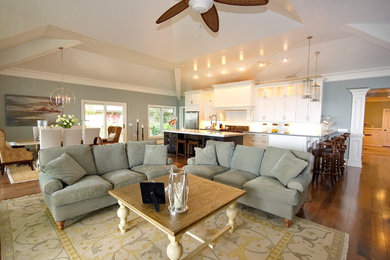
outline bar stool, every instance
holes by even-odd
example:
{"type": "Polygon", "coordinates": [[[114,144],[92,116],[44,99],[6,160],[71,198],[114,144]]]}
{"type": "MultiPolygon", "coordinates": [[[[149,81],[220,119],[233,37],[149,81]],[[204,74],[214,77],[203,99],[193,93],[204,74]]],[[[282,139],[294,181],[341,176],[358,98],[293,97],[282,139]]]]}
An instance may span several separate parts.
{"type": "Polygon", "coordinates": [[[186,154],[187,148],[186,140],[180,139],[179,138],[176,142],[176,160],[179,155],[182,156],[184,156],[184,158],[187,158],[187,152],[186,154]],[[182,144],[183,148],[183,153],[179,153],[179,147],[180,149],[179,145],[182,144]]]}
{"type": "Polygon", "coordinates": [[[191,155],[195,156],[194,146],[195,147],[199,147],[199,141],[193,140],[188,140],[187,145],[187,156],[190,157],[191,155]]]}

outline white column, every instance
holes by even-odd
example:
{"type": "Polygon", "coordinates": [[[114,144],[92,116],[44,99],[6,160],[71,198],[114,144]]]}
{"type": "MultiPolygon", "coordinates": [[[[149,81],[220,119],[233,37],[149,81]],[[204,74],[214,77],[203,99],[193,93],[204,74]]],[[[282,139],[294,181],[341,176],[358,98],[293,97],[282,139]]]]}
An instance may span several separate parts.
{"type": "Polygon", "coordinates": [[[362,88],[360,89],[349,89],[353,96],[352,105],[351,127],[350,130],[351,134],[350,136],[349,151],[348,166],[362,167],[362,151],[363,141],[364,133],[363,135],[364,127],[364,117],[365,111],[366,95],[370,88],[362,88]]]}

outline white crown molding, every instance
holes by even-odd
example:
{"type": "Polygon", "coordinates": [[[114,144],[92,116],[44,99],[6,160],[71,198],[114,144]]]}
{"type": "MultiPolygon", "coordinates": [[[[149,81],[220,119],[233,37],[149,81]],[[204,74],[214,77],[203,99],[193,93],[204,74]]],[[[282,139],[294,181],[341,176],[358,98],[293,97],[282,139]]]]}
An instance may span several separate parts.
{"type": "MultiPolygon", "coordinates": [[[[115,82],[105,81],[67,75],[64,75],[63,81],[67,83],[84,85],[98,87],[123,90],[137,92],[153,94],[160,95],[172,96],[176,96],[176,92],[173,90],[167,90],[154,88],[135,85],[115,82]]],[[[52,81],[60,82],[62,77],[58,74],[26,69],[18,68],[11,68],[1,71],[0,70],[0,75],[12,76],[19,77],[36,79],[52,81]]]]}
{"type": "Polygon", "coordinates": [[[327,82],[341,81],[348,80],[367,78],[372,78],[379,77],[390,76],[390,67],[380,67],[376,68],[368,69],[342,72],[326,74],[324,74],[325,80],[327,82]]]}

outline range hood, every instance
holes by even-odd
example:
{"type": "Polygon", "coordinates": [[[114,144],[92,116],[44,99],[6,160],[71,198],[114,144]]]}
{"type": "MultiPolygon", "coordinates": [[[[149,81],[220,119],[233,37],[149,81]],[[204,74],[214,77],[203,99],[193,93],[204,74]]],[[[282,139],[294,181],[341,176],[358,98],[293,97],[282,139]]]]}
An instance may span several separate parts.
{"type": "Polygon", "coordinates": [[[253,90],[254,82],[251,80],[247,81],[243,81],[225,84],[213,85],[214,91],[214,108],[221,110],[233,111],[248,110],[253,110],[253,96],[254,92],[253,90]]]}

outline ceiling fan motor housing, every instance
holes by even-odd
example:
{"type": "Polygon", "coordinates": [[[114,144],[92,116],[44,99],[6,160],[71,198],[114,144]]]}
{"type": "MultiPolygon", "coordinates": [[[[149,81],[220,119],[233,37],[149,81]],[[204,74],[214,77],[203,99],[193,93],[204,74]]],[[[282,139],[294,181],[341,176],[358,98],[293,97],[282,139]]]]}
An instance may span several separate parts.
{"type": "Polygon", "coordinates": [[[196,11],[202,14],[205,13],[209,10],[210,10],[213,5],[213,0],[190,0],[189,2],[189,6],[196,11]]]}

